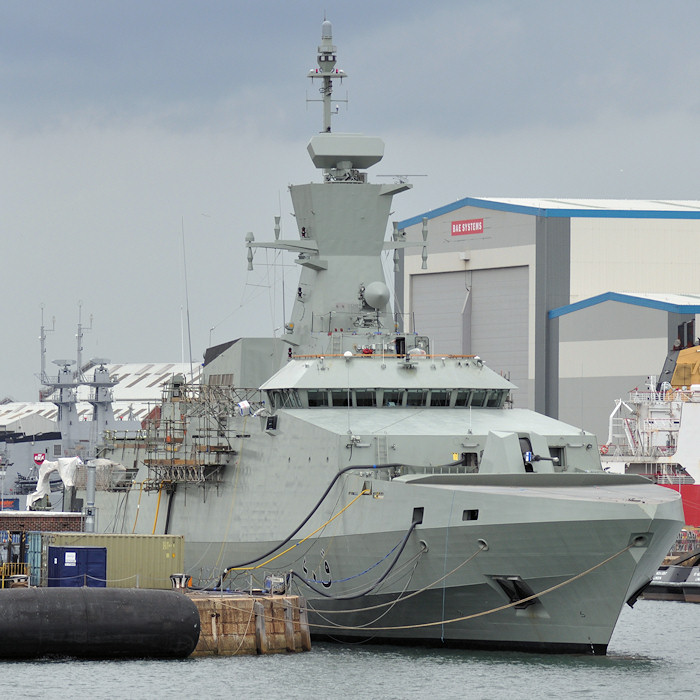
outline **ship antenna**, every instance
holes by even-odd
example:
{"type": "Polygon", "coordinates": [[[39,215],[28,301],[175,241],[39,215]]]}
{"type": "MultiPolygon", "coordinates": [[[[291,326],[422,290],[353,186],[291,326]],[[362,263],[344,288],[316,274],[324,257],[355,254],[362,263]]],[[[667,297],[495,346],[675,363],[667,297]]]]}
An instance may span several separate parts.
{"type": "Polygon", "coordinates": [[[190,382],[193,382],[193,369],[192,352],[191,335],[188,286],[187,273],[186,257],[185,242],[184,217],[181,217],[181,233],[182,243],[183,265],[184,282],[185,290],[185,300],[189,353],[190,375],[190,382]]]}
{"type": "Polygon", "coordinates": [[[45,306],[43,303],[40,305],[41,311],[40,347],[41,352],[40,377],[41,384],[44,386],[48,386],[50,381],[46,373],[46,333],[55,331],[55,316],[52,317],[52,327],[48,330],[44,324],[44,310],[45,306]]]}
{"type": "MultiPolygon", "coordinates": [[[[282,258],[281,272],[282,271],[281,275],[282,311],[282,326],[286,321],[285,289],[284,262],[282,258]]],[[[274,231],[276,241],[279,240],[281,230],[280,225],[281,215],[276,215],[274,218],[275,222],[274,231]]],[[[278,194],[278,209],[281,213],[281,201],[278,194]]],[[[273,308],[273,328],[275,324],[274,321],[274,305],[273,308]]]]}
{"type": "Polygon", "coordinates": [[[79,300],[78,305],[78,323],[76,339],[77,340],[76,357],[76,373],[75,375],[76,381],[81,383],[85,381],[83,374],[82,363],[82,354],[83,346],[82,346],[84,330],[92,330],[93,318],[92,313],[89,317],[89,327],[82,326],[82,300],[79,300]]]}
{"type": "MultiPolygon", "coordinates": [[[[323,132],[331,133],[331,101],[333,88],[332,79],[338,78],[342,81],[347,75],[344,71],[335,67],[336,61],[336,48],[332,42],[332,26],[330,21],[323,19],[321,35],[321,43],[318,47],[317,61],[319,67],[310,71],[308,75],[312,80],[318,78],[322,78],[322,86],[318,89],[322,96],[323,108],[323,132]]],[[[347,102],[347,99],[338,101],[347,102]]]]}

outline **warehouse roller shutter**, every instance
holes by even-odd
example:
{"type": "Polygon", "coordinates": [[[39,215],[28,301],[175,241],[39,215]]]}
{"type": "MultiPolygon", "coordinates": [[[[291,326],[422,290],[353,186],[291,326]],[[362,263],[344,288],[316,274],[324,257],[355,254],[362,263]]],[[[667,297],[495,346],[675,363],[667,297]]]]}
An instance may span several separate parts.
{"type": "Polygon", "coordinates": [[[470,278],[467,272],[449,272],[419,275],[412,277],[412,304],[414,328],[419,335],[426,335],[431,338],[431,354],[464,354],[466,329],[465,324],[466,318],[464,312],[468,298],[470,278]]]}
{"type": "Polygon", "coordinates": [[[508,376],[520,388],[516,395],[515,406],[528,406],[529,383],[528,378],[528,331],[529,287],[527,266],[459,272],[433,273],[413,276],[411,301],[416,332],[431,337],[431,354],[479,354],[489,367],[508,376]]]}
{"type": "Polygon", "coordinates": [[[526,407],[528,399],[528,316],[529,310],[528,287],[528,266],[473,271],[472,276],[472,285],[470,309],[471,346],[470,352],[480,355],[490,368],[509,377],[520,389],[514,393],[516,406],[526,407]]]}

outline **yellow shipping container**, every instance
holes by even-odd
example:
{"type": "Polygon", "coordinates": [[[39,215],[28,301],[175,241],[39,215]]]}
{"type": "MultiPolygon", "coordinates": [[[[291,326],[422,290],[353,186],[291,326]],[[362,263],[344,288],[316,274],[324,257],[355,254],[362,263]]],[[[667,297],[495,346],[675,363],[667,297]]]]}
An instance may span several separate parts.
{"type": "Polygon", "coordinates": [[[41,585],[46,585],[48,554],[48,546],[68,546],[107,547],[107,565],[106,569],[107,587],[163,589],[170,589],[172,585],[170,575],[184,571],[184,537],[171,535],[104,534],[92,533],[57,533],[41,533],[42,547],[42,577],[41,585]]]}

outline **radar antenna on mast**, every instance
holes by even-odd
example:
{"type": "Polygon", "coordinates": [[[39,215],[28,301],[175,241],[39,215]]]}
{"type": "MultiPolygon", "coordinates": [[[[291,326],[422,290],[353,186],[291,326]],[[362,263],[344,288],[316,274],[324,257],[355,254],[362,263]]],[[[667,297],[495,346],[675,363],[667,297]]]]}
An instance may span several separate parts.
{"type": "MultiPolygon", "coordinates": [[[[333,88],[332,79],[339,78],[341,82],[347,75],[343,70],[335,67],[337,50],[332,41],[332,26],[330,21],[324,19],[322,24],[321,43],[318,47],[317,61],[319,67],[309,71],[308,76],[312,81],[317,78],[322,79],[322,86],[318,89],[322,96],[321,100],[307,99],[307,102],[318,101],[323,101],[323,127],[322,132],[331,132],[332,98],[333,88]]],[[[346,96],[346,99],[336,99],[335,102],[343,102],[347,104],[348,100],[346,96]]],[[[335,110],[336,115],[339,109],[337,104],[335,110]]]]}

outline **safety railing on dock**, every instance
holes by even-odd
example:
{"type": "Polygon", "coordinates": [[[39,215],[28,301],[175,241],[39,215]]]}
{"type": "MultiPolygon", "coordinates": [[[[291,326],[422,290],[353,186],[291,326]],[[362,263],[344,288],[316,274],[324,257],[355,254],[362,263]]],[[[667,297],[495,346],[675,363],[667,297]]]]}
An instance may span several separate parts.
{"type": "Polygon", "coordinates": [[[17,581],[17,577],[29,577],[29,565],[26,563],[13,562],[11,563],[4,563],[0,564],[0,588],[5,588],[10,586],[17,581]]]}

